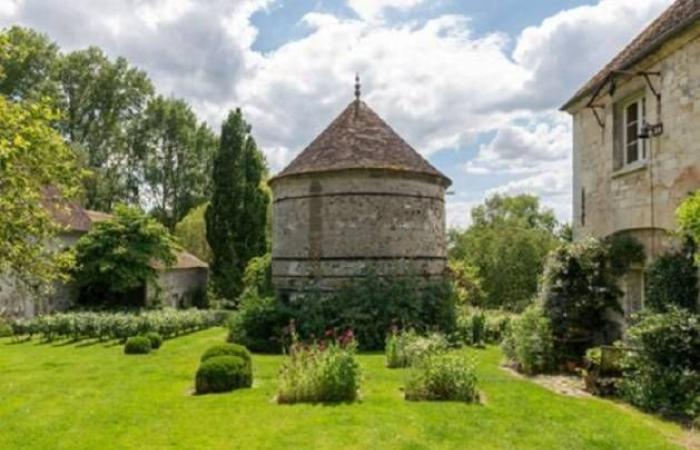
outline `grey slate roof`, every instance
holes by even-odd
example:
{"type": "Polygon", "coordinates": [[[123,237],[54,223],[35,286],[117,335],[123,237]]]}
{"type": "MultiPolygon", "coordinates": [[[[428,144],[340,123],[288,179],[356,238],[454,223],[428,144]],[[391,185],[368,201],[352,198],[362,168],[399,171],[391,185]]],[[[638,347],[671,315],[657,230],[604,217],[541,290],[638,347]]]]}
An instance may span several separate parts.
{"type": "Polygon", "coordinates": [[[667,41],[688,27],[700,20],[700,0],[677,0],[649,25],[600,71],[587,82],[574,96],[560,108],[564,110],[583,97],[589,94],[606,82],[609,75],[616,70],[626,70],[657,49],[667,41]]]}
{"type": "Polygon", "coordinates": [[[294,175],[353,169],[381,169],[424,174],[437,177],[447,185],[451,184],[450,180],[433,166],[408,144],[362,100],[355,100],[348,105],[343,112],[286,167],[271,180],[294,175]]]}

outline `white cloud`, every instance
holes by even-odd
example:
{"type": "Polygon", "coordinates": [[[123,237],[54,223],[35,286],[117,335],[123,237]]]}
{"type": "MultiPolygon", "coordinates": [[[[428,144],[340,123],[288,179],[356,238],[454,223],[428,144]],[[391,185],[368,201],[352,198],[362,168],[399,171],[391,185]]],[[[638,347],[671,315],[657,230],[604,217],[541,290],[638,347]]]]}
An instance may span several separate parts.
{"type": "MultiPolygon", "coordinates": [[[[424,6],[425,0],[346,0],[358,15],[359,20],[312,12],[303,17],[309,34],[264,54],[252,50],[258,31],[251,22],[252,14],[270,6],[275,0],[212,0],[204,7],[192,0],[156,0],[96,2],[92,0],[0,0],[0,27],[15,23],[38,28],[68,50],[97,44],[113,56],[121,55],[148,72],[160,92],[186,98],[215,128],[229,109],[241,105],[274,172],[284,167],[352,98],[353,77],[357,70],[362,77],[363,97],[410,143],[426,156],[443,149],[470,147],[483,133],[496,133],[492,141],[479,147],[476,155],[455,152],[468,173],[508,173],[515,178],[497,190],[534,189],[555,203],[558,212],[564,213],[571,194],[562,179],[569,178],[570,120],[554,110],[672,0],[601,0],[598,4],[565,10],[524,31],[514,38],[497,31],[475,36],[467,16],[445,15],[418,22],[390,24],[382,19],[389,10],[407,11],[424,6]]],[[[448,217],[469,217],[451,213],[472,204],[465,199],[448,198],[448,217]]]]}
{"type": "Polygon", "coordinates": [[[526,124],[508,124],[498,129],[493,139],[480,147],[476,157],[465,163],[463,167],[467,173],[484,174],[499,172],[516,174],[529,173],[541,171],[564,160],[568,160],[570,155],[572,141],[570,120],[565,114],[552,112],[544,114],[531,114],[526,124]]]}
{"type": "Polygon", "coordinates": [[[516,63],[532,75],[519,95],[511,99],[510,104],[542,109],[559,106],[606,63],[614,57],[622,48],[652,20],[671,4],[673,0],[601,0],[598,4],[578,7],[562,11],[546,19],[539,25],[526,28],[518,38],[513,57],[516,63]]]}
{"type": "Polygon", "coordinates": [[[381,18],[383,14],[386,10],[391,8],[405,11],[415,7],[426,1],[424,0],[347,0],[347,4],[351,8],[362,18],[369,21],[375,20],[381,18]]]}

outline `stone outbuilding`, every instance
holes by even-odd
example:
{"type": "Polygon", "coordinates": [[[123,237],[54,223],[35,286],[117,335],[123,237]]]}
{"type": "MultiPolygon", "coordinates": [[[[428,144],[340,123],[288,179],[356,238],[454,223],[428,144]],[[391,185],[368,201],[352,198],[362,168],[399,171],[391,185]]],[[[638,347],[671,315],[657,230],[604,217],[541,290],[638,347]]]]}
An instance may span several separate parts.
{"type": "MultiPolygon", "coordinates": [[[[600,238],[615,234],[627,234],[636,238],[644,245],[649,262],[677,245],[671,233],[676,229],[675,210],[689,194],[700,188],[700,0],[677,0],[647,27],[575,94],[561,109],[573,116],[573,233],[576,240],[590,235],[600,238]]],[[[645,306],[645,266],[633,267],[623,281],[623,306],[627,316],[645,306]]]]}
{"type": "MultiPolygon", "coordinates": [[[[176,255],[176,263],[166,268],[156,264],[152,265],[157,271],[157,283],[149,283],[138,291],[145,303],[153,303],[156,296],[160,305],[172,307],[188,307],[196,297],[205,294],[208,278],[208,265],[186,251],[179,251],[176,255]]],[[[0,274],[0,316],[21,317],[32,317],[36,315],[65,311],[75,305],[79,295],[78,290],[73,283],[56,283],[49,294],[35,292],[8,274],[0,274]]],[[[48,190],[42,203],[54,221],[64,228],[50,245],[59,248],[66,248],[74,246],[80,237],[87,233],[95,223],[110,219],[111,215],[102,212],[87,210],[72,202],[58,201],[53,190],[48,190]]]]}
{"type": "Polygon", "coordinates": [[[372,270],[380,276],[415,276],[428,279],[444,276],[447,260],[445,222],[445,191],[452,182],[415,151],[360,98],[359,83],[356,87],[356,99],[304,150],[283,170],[269,181],[273,196],[272,267],[273,284],[283,293],[294,295],[312,285],[324,291],[332,291],[372,270]]]}

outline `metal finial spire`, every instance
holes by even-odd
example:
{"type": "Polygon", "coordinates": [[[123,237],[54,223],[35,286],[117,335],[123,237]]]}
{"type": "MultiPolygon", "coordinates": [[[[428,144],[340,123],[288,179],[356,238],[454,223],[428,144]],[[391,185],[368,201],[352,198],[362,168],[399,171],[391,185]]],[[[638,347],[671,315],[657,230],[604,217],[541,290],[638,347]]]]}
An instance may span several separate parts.
{"type": "Polygon", "coordinates": [[[360,99],[361,92],[360,89],[361,87],[360,82],[359,75],[360,74],[356,73],[355,80],[355,93],[354,91],[356,101],[359,101],[360,99]]]}

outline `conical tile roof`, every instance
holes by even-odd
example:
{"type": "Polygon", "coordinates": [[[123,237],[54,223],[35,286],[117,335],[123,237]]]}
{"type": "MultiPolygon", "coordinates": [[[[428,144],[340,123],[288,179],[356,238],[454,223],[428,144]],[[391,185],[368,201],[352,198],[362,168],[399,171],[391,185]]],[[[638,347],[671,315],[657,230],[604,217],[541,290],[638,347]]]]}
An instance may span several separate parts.
{"type": "Polygon", "coordinates": [[[321,172],[355,169],[380,169],[423,174],[437,177],[446,185],[452,184],[450,180],[434,167],[406,142],[363,101],[355,100],[348,105],[342,113],[283,170],[273,178],[273,180],[288,176],[321,172]]]}

